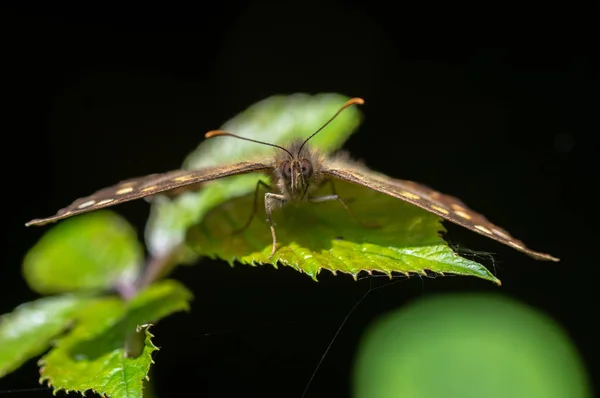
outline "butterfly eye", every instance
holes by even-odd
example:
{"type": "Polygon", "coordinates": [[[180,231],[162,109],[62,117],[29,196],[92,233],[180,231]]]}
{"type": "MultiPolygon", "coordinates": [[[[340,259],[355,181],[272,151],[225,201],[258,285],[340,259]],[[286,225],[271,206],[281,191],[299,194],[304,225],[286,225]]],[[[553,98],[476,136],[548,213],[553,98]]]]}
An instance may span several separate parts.
{"type": "Polygon", "coordinates": [[[304,177],[308,178],[312,176],[313,170],[311,162],[305,159],[304,159],[300,161],[300,163],[301,171],[304,177]]]}
{"type": "Polygon", "coordinates": [[[284,177],[289,178],[287,179],[291,178],[291,162],[287,161],[283,163],[281,167],[284,177]]]}

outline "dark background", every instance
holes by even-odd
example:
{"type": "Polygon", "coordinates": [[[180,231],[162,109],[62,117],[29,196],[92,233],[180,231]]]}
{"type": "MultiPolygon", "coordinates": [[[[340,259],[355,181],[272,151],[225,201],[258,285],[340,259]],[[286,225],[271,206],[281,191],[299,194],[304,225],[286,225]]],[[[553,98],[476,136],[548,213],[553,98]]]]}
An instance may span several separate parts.
{"type": "MultiPolygon", "coordinates": [[[[353,313],[319,369],[306,397],[347,396],[354,349],[367,324],[383,313],[417,298],[450,291],[486,291],[511,296],[544,311],[563,326],[581,353],[597,389],[600,364],[597,318],[598,292],[596,162],[598,123],[591,113],[598,110],[597,70],[591,61],[597,49],[585,10],[472,8],[441,9],[432,4],[419,9],[385,2],[306,1],[275,4],[225,2],[202,6],[128,6],[97,8],[34,5],[1,9],[4,99],[3,158],[5,253],[0,279],[0,314],[35,296],[20,277],[20,261],[47,228],[23,227],[31,218],[49,215],[78,197],[126,178],[178,168],[203,135],[258,100],[274,94],[333,92],[364,97],[365,122],[345,147],[371,167],[395,177],[416,180],[456,196],[527,243],[530,248],[561,257],[561,263],[541,262],[459,227],[448,226],[450,242],[494,253],[494,262],[485,260],[503,282],[502,288],[475,278],[406,279],[371,293],[353,313]]],[[[206,396],[300,396],[324,351],[348,311],[369,288],[387,283],[385,277],[355,282],[348,276],[322,275],[319,284],[290,269],[256,268],[206,260],[192,267],[179,268],[174,275],[196,293],[192,312],[168,317],[152,329],[159,347],[152,379],[160,397],[186,392],[206,396]]],[[[38,387],[35,360],[0,381],[0,394],[51,396],[50,390],[25,392],[20,389],[38,387]]],[[[139,200],[116,208],[142,232],[149,205],[139,200]]]]}

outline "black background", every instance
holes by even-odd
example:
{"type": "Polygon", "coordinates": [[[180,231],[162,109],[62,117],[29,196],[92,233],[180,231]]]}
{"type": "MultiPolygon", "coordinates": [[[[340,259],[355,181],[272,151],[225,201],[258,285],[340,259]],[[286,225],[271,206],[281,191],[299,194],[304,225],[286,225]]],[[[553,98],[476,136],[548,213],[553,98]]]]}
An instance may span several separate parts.
{"type": "MultiPolygon", "coordinates": [[[[306,397],[347,396],[354,349],[367,324],[384,312],[420,297],[451,291],[487,291],[514,297],[551,315],[574,340],[596,384],[600,367],[597,318],[598,291],[596,153],[597,72],[591,60],[597,49],[585,10],[472,8],[441,9],[433,4],[418,8],[383,2],[308,1],[271,5],[255,2],[177,6],[25,6],[2,9],[4,110],[2,134],[5,253],[0,279],[0,313],[7,312],[23,301],[36,298],[20,276],[20,261],[47,228],[23,227],[31,218],[49,215],[78,197],[126,178],[178,168],[186,154],[199,143],[203,135],[258,100],[274,94],[333,92],[364,97],[365,122],[345,147],[373,168],[396,177],[419,181],[456,196],[527,243],[529,247],[562,258],[560,263],[541,262],[466,230],[448,225],[450,242],[494,253],[495,274],[504,282],[502,288],[475,278],[408,279],[371,293],[349,319],[318,372],[306,397]]],[[[290,269],[256,268],[206,260],[192,267],[179,268],[173,275],[195,292],[192,313],[172,315],[154,327],[155,343],[161,347],[152,376],[159,397],[188,392],[204,396],[300,396],[316,365],[345,315],[372,284],[383,285],[385,278],[355,282],[348,276],[322,275],[319,283],[290,269]]],[[[20,389],[38,387],[35,360],[0,381],[0,394],[51,396],[50,390],[20,393],[20,389]]],[[[115,208],[133,222],[141,235],[149,207],[143,200],[115,208]]]]}

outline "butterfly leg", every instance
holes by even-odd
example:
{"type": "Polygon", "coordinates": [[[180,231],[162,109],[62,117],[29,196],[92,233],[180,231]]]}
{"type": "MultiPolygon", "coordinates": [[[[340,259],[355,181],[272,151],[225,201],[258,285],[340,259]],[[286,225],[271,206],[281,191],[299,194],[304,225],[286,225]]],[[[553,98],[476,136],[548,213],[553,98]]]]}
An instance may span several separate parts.
{"type": "Polygon", "coordinates": [[[273,256],[276,250],[276,235],[273,221],[272,220],[271,213],[273,209],[282,205],[286,202],[285,196],[279,194],[269,193],[265,193],[265,207],[267,218],[271,232],[272,236],[272,250],[269,259],[273,256]]]}
{"type": "Polygon", "coordinates": [[[271,189],[271,187],[263,181],[259,180],[257,183],[254,194],[253,208],[252,213],[247,221],[244,226],[232,232],[233,234],[237,234],[242,232],[249,227],[257,211],[258,198],[259,188],[262,186],[269,190],[271,189]]]}
{"type": "Polygon", "coordinates": [[[364,222],[355,215],[345,201],[338,195],[336,191],[335,186],[332,180],[326,180],[330,185],[332,191],[332,195],[327,195],[316,197],[309,197],[308,199],[310,202],[317,203],[335,200],[337,200],[354,219],[365,228],[378,228],[380,225],[373,223],[368,223],[364,222]]]}

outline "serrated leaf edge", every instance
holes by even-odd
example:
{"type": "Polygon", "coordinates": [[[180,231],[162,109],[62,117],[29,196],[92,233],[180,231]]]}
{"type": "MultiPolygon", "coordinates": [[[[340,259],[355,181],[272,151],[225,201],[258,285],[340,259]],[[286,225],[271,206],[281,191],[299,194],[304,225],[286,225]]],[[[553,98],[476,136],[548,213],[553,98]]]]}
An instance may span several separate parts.
{"type": "MultiPolygon", "coordinates": [[[[312,275],[306,272],[299,266],[280,259],[274,262],[262,262],[257,260],[253,260],[246,262],[241,261],[239,257],[235,256],[231,258],[224,259],[215,254],[209,254],[208,257],[212,259],[225,260],[233,268],[236,262],[242,265],[248,265],[254,267],[268,265],[272,265],[275,269],[279,269],[278,264],[290,267],[301,273],[306,275],[316,282],[318,282],[318,275],[324,270],[331,272],[335,276],[341,273],[351,276],[357,282],[358,276],[361,272],[365,272],[369,275],[373,275],[373,273],[379,273],[388,276],[390,280],[397,276],[402,276],[408,278],[412,275],[416,275],[430,278],[432,274],[443,277],[447,274],[480,277],[473,274],[464,274],[453,272],[448,272],[438,271],[425,267],[420,271],[386,271],[374,269],[362,269],[356,273],[349,272],[342,270],[335,270],[322,266],[319,267],[316,272],[312,275]]],[[[496,283],[499,287],[502,283],[497,277],[490,272],[493,279],[479,278],[496,283]]],[[[442,264],[446,264],[436,260],[425,258],[428,261],[442,264]]],[[[454,252],[454,256],[464,258],[460,255],[454,252]]],[[[403,255],[412,256],[410,253],[403,253],[403,255]]],[[[415,256],[422,259],[424,257],[415,256]]],[[[482,264],[481,268],[485,268],[482,264]]]]}
{"type": "MultiPolygon", "coordinates": [[[[153,343],[151,339],[155,336],[148,330],[154,325],[152,324],[136,325],[136,332],[138,333],[143,329],[145,333],[144,349],[150,349],[150,362],[145,372],[146,373],[145,380],[149,381],[148,375],[150,368],[150,366],[156,364],[152,357],[152,353],[161,349],[153,343]]],[[[52,392],[55,397],[58,392],[63,391],[68,394],[72,391],[70,390],[53,386],[48,377],[43,375],[45,368],[45,363],[42,356],[37,363],[39,367],[40,378],[38,380],[39,384],[44,385],[44,383],[53,390],[52,392]]],[[[84,397],[88,391],[106,397],[110,397],[104,392],[100,392],[94,389],[90,389],[83,391],[77,391],[84,397]]],[[[142,389],[143,387],[143,379],[142,381],[142,389]]]]}

